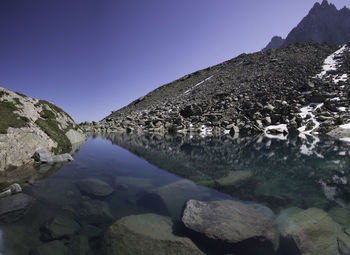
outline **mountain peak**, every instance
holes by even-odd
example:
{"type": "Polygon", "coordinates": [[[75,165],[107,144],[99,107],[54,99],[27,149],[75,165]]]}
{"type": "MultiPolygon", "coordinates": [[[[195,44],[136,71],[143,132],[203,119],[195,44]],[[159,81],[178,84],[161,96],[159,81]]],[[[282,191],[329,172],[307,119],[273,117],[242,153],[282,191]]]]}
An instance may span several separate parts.
{"type": "Polygon", "coordinates": [[[284,41],[285,40],[281,37],[279,36],[276,36],[272,37],[272,38],[270,42],[263,50],[264,51],[271,49],[275,49],[279,48],[283,45],[284,41]]]}
{"type": "Polygon", "coordinates": [[[322,7],[326,7],[330,6],[330,5],[327,0],[323,0],[321,4],[322,7]]]}
{"type": "MultiPolygon", "coordinates": [[[[321,1],[323,2],[316,2],[313,7],[305,17],[301,21],[288,35],[281,45],[277,48],[286,46],[290,44],[310,42],[323,43],[327,43],[335,45],[338,45],[346,43],[350,41],[350,10],[345,7],[339,11],[334,4],[330,3],[326,0],[321,1]]],[[[264,50],[271,46],[271,42],[270,42],[264,50]]]]}

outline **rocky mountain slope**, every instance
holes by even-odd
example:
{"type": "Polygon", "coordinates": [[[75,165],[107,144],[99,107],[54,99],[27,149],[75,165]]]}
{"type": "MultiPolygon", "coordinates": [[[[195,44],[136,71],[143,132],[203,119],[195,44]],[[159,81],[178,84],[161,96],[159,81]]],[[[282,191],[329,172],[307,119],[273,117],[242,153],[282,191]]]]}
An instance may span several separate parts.
{"type": "Polygon", "coordinates": [[[205,135],[209,134],[238,133],[244,134],[263,133],[270,135],[276,135],[280,133],[282,137],[288,133],[301,133],[306,134],[326,133],[336,128],[350,122],[349,105],[349,82],[347,78],[350,73],[350,48],[347,44],[341,47],[324,44],[307,43],[291,45],[284,48],[251,54],[243,54],[233,59],[212,67],[193,73],[171,83],[160,87],[107,117],[98,123],[84,124],[89,130],[102,131],[111,131],[115,130],[124,131],[140,130],[152,132],[193,132],[205,135]]]}
{"type": "Polygon", "coordinates": [[[82,130],[78,127],[70,116],[61,109],[53,104],[43,100],[33,99],[19,93],[8,90],[0,87],[0,171],[11,168],[17,167],[33,161],[32,158],[36,150],[41,149],[56,152],[54,153],[70,152],[72,148],[72,144],[80,142],[86,139],[86,137],[82,130]]]}
{"type": "Polygon", "coordinates": [[[328,4],[327,0],[323,0],[321,4],[317,2],[309,12],[307,16],[303,18],[301,22],[291,31],[285,39],[274,36],[271,41],[263,50],[283,47],[292,44],[306,42],[327,43],[335,45],[338,45],[346,43],[350,41],[350,10],[345,7],[339,10],[332,4],[328,4]]]}

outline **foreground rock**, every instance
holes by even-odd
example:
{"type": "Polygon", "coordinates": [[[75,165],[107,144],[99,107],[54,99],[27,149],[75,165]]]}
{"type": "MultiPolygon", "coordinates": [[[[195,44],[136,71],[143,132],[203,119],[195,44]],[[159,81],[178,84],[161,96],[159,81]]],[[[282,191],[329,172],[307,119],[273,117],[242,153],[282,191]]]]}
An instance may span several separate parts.
{"type": "Polygon", "coordinates": [[[277,224],[272,220],[260,214],[250,207],[240,202],[228,200],[207,202],[203,202],[194,200],[190,200],[186,204],[182,219],[183,222],[187,228],[202,234],[212,240],[222,241],[223,243],[233,244],[252,239],[259,243],[267,242],[276,250],[279,244],[279,234],[277,228],[277,224]]]}
{"type": "Polygon", "coordinates": [[[22,193],[12,196],[0,199],[0,221],[9,222],[15,221],[25,214],[32,204],[34,200],[33,198],[25,194],[22,193]]]}
{"type": "Polygon", "coordinates": [[[280,224],[281,232],[282,236],[294,242],[302,255],[341,255],[350,254],[350,237],[343,232],[339,224],[333,221],[331,217],[329,217],[327,213],[320,209],[315,208],[311,208],[300,212],[297,211],[293,213],[280,224]]]}
{"type": "Polygon", "coordinates": [[[153,214],[145,214],[143,215],[135,215],[124,217],[109,227],[104,237],[104,255],[115,255],[119,254],[128,255],[128,254],[133,255],[137,254],[142,255],[161,255],[165,254],[170,255],[180,254],[185,255],[196,255],[203,254],[193,243],[189,238],[176,236],[172,233],[173,224],[170,218],[153,214]]]}
{"type": "Polygon", "coordinates": [[[101,180],[93,178],[88,178],[90,179],[84,179],[77,182],[78,187],[82,193],[91,196],[102,197],[110,195],[114,191],[112,187],[108,184],[105,182],[101,180]]]}
{"type": "MultiPolygon", "coordinates": [[[[70,116],[61,109],[53,104],[46,101],[30,98],[23,95],[0,87],[0,172],[9,168],[18,167],[29,163],[33,163],[33,153],[39,149],[47,151],[55,151],[55,153],[70,152],[73,143],[86,140],[86,136],[83,131],[78,127],[70,116]]],[[[66,160],[61,157],[52,159],[58,161],[66,160]]]]}

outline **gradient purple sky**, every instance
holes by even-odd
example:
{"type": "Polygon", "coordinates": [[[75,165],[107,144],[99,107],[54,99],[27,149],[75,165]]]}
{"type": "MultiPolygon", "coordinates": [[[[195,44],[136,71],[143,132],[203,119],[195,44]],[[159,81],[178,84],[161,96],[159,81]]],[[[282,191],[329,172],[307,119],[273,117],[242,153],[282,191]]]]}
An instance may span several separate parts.
{"type": "MultiPolygon", "coordinates": [[[[38,98],[53,102],[65,110],[78,122],[89,120],[99,120],[116,110],[156,88],[189,73],[196,71],[232,58],[242,53],[256,52],[265,46],[274,35],[285,36],[308,12],[316,0],[188,0],[57,0],[0,0],[0,86],[38,98]]],[[[350,0],[331,0],[339,9],[345,5],[350,6],[350,0]]]]}

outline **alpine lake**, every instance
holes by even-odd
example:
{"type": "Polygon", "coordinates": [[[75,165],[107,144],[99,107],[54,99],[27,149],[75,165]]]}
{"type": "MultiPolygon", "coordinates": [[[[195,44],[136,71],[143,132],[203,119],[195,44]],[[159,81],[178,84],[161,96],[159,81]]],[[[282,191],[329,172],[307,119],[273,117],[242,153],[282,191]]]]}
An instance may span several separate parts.
{"type": "MultiPolygon", "coordinates": [[[[88,139],[75,153],[73,162],[62,165],[42,165],[30,170],[23,170],[22,174],[34,173],[41,177],[34,180],[27,180],[20,195],[25,197],[26,206],[17,211],[4,214],[0,219],[0,255],[63,255],[68,254],[81,255],[104,254],[105,234],[109,227],[120,219],[134,215],[152,215],[161,219],[168,218],[171,222],[170,235],[189,238],[203,254],[268,255],[296,255],[303,254],[297,247],[302,247],[322,244],[331,245],[335,226],[346,235],[350,227],[350,143],[326,137],[290,137],[286,139],[273,139],[262,136],[256,137],[206,136],[136,135],[130,134],[107,133],[103,134],[92,134],[88,139]],[[255,245],[256,241],[244,241],[230,245],[223,240],[213,240],[202,234],[187,228],[181,220],[186,203],[190,199],[205,201],[215,201],[230,200],[245,204],[277,223],[279,234],[279,242],[277,247],[255,245]],[[304,213],[296,228],[301,232],[305,226],[306,244],[299,244],[304,240],[290,241],[288,235],[292,238],[297,230],[290,231],[283,229],[286,219],[309,209],[324,213],[328,224],[317,223],[310,226],[309,222],[318,215],[304,213]],[[321,236],[329,230],[330,234],[321,236]]],[[[143,250],[138,254],[159,254],[148,252],[140,235],[129,240],[123,232],[123,246],[143,250]]],[[[12,201],[10,196],[7,203],[23,203],[23,201],[12,201]]],[[[148,231],[158,232],[157,225],[148,231]]],[[[120,255],[134,253],[120,252],[120,255]]],[[[339,238],[334,241],[339,244],[339,238]]]]}

